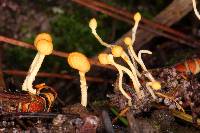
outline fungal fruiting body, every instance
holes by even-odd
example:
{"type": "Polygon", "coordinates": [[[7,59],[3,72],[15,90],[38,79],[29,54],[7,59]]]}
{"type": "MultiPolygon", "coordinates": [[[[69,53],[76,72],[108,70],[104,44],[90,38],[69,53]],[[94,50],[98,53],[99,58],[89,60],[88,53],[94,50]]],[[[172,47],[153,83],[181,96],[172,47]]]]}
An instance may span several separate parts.
{"type": "MultiPolygon", "coordinates": [[[[107,56],[112,60],[110,64],[114,65],[118,70],[120,76],[124,72],[128,74],[132,81],[137,94],[138,98],[142,98],[143,97],[142,92],[140,89],[141,85],[138,78],[142,76],[141,75],[139,71],[138,72],[137,63],[138,63],[145,72],[145,76],[151,81],[145,86],[147,86],[149,91],[152,95],[153,98],[155,98],[155,95],[151,89],[151,88],[155,90],[162,88],[160,87],[156,87],[152,86],[152,84],[154,85],[155,83],[159,85],[157,86],[161,86],[159,82],[155,80],[153,76],[151,74],[147,69],[143,61],[141,56],[143,53],[150,54],[151,54],[151,52],[147,50],[140,50],[137,56],[133,48],[133,45],[135,41],[136,33],[141,17],[140,13],[136,13],[133,18],[134,18],[135,24],[133,28],[132,29],[132,40],[130,37],[126,37],[124,40],[125,44],[129,47],[128,48],[129,55],[128,56],[121,46],[108,44],[109,43],[104,42],[97,33],[96,30],[97,26],[97,22],[94,18],[90,20],[89,25],[92,31],[92,33],[99,42],[104,46],[111,48],[112,54],[112,55],[107,56]],[[129,66],[131,70],[131,71],[125,67],[118,64],[114,62],[113,57],[121,57],[129,66]],[[129,57],[130,54],[131,60],[129,57]]],[[[121,81],[118,83],[122,83],[122,77],[124,76],[121,76],[119,80],[121,81]]],[[[98,60],[103,64],[105,60],[101,59],[102,60],[98,60]]],[[[100,55],[103,57],[105,57],[105,55],[100,55]]],[[[123,95],[128,98],[124,93],[123,95]]],[[[122,91],[121,91],[122,93],[124,92],[122,91]]],[[[119,87],[121,86],[120,84],[119,87]]]]}
{"type": "Polygon", "coordinates": [[[92,32],[92,33],[95,37],[102,45],[107,47],[111,47],[111,45],[103,41],[97,33],[96,30],[97,26],[97,22],[95,18],[92,18],[89,23],[89,27],[91,28],[92,32]]]}
{"type": "Polygon", "coordinates": [[[125,67],[118,64],[114,61],[113,56],[114,55],[108,54],[110,55],[106,54],[99,54],[98,58],[100,63],[106,65],[106,64],[110,64],[114,66],[115,66],[119,73],[119,89],[124,96],[129,100],[129,103],[131,103],[130,100],[131,102],[131,97],[125,92],[122,86],[122,84],[123,72],[124,72],[130,77],[133,82],[134,87],[137,95],[140,100],[143,96],[143,95],[140,90],[139,86],[136,85],[138,84],[134,82],[136,82],[134,77],[131,71],[125,67]]]}
{"type": "Polygon", "coordinates": [[[85,73],[89,71],[90,69],[90,64],[86,56],[81,53],[77,52],[73,52],[69,54],[68,59],[68,64],[73,68],[78,70],[79,72],[80,78],[81,98],[81,104],[86,107],[87,105],[87,87],[88,89],[85,76],[85,73]]]}
{"type": "Polygon", "coordinates": [[[38,52],[37,53],[29,69],[28,74],[26,77],[22,86],[22,90],[27,91],[32,94],[36,94],[36,90],[31,86],[33,86],[32,83],[34,82],[35,78],[35,77],[37,74],[41,66],[45,56],[51,54],[53,50],[53,48],[52,39],[50,35],[46,33],[43,33],[39,34],[36,38],[34,42],[34,46],[35,46],[38,52]]]}
{"type": "MultiPolygon", "coordinates": [[[[140,86],[141,86],[138,79],[137,75],[141,75],[140,74],[132,63],[129,57],[125,52],[121,46],[108,44],[109,43],[104,42],[97,33],[96,31],[97,25],[96,19],[92,18],[94,19],[91,19],[89,23],[89,27],[91,28],[92,32],[92,33],[95,37],[100,43],[101,44],[104,46],[109,47],[107,48],[111,48],[112,52],[112,53],[114,56],[115,57],[120,57],[128,64],[131,69],[132,73],[131,71],[131,75],[133,75],[131,79],[132,79],[134,86],[136,86],[136,88],[134,89],[139,90],[140,86]]],[[[141,99],[141,96],[139,96],[139,91],[137,91],[138,93],[138,95],[141,99]]],[[[121,80],[120,82],[122,82],[121,80]]]]}
{"type": "Polygon", "coordinates": [[[121,57],[129,66],[133,74],[135,83],[136,83],[138,87],[137,88],[139,87],[140,89],[141,85],[137,76],[137,70],[132,63],[129,57],[125,52],[121,46],[116,45],[112,47],[112,53],[114,57],[121,57]]]}
{"type": "Polygon", "coordinates": [[[200,21],[200,15],[197,9],[197,7],[196,0],[192,0],[193,4],[193,7],[195,14],[200,21]]]}

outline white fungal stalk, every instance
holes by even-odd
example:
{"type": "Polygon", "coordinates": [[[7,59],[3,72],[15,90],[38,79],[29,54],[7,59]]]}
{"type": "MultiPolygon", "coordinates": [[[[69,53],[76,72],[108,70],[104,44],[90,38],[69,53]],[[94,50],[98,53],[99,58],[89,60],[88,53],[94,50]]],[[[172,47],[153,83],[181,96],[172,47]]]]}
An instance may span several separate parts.
{"type": "Polygon", "coordinates": [[[132,105],[131,98],[124,90],[122,84],[123,74],[122,70],[119,69],[121,68],[118,68],[119,72],[119,80],[118,85],[119,83],[119,89],[124,96],[128,99],[128,103],[130,107],[132,105]]]}
{"type": "Polygon", "coordinates": [[[143,67],[143,70],[147,72],[146,76],[148,77],[150,81],[154,82],[155,80],[153,76],[151,74],[147,69],[142,59],[142,54],[152,54],[152,52],[148,50],[140,50],[138,53],[138,58],[142,67],[143,67]]]}
{"type": "Polygon", "coordinates": [[[28,83],[28,78],[29,78],[32,71],[34,67],[37,63],[39,55],[40,54],[36,54],[36,55],[28,71],[28,75],[26,77],[22,86],[22,90],[24,91],[28,91],[28,86],[27,81],[28,83]]]}
{"type": "Polygon", "coordinates": [[[115,62],[113,58],[113,55],[109,54],[111,55],[108,55],[109,60],[111,64],[115,66],[119,71],[122,71],[126,73],[131,79],[133,83],[134,88],[139,99],[141,99],[143,97],[143,93],[142,95],[140,88],[137,83],[134,76],[130,70],[125,67],[120,65],[116,63],[115,62]]]}
{"type": "Polygon", "coordinates": [[[85,108],[87,105],[87,89],[88,89],[85,76],[85,73],[79,71],[80,78],[80,82],[81,94],[81,103],[85,108]]]}
{"type": "Polygon", "coordinates": [[[195,14],[200,21],[200,15],[197,9],[197,7],[196,0],[192,0],[193,4],[193,7],[195,14]]]}
{"type": "MultiPolygon", "coordinates": [[[[141,85],[137,76],[138,74],[137,75],[137,70],[134,66],[130,60],[130,59],[126,53],[124,52],[122,56],[121,56],[126,62],[129,66],[130,67],[134,77],[138,87],[139,87],[140,89],[141,85]]],[[[138,73],[140,74],[139,71],[138,73]]]]}
{"type": "Polygon", "coordinates": [[[35,94],[36,94],[36,89],[33,89],[33,85],[32,85],[35,80],[35,78],[42,64],[45,57],[46,56],[38,52],[37,54],[38,56],[38,60],[36,60],[36,62],[34,66],[33,67],[28,79],[27,84],[27,88],[30,93],[35,94]]]}

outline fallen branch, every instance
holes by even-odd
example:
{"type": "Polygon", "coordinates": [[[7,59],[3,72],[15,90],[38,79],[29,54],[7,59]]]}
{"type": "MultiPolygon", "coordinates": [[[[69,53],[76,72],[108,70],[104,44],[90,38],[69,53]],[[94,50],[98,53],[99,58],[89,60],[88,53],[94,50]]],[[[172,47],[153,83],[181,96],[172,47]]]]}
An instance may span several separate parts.
{"type": "MultiPolygon", "coordinates": [[[[18,46],[30,49],[36,50],[34,46],[28,43],[16,40],[17,39],[9,38],[4,36],[0,36],[0,42],[3,42],[17,46],[18,46]]],[[[67,59],[66,58],[68,57],[68,53],[63,52],[59,51],[53,50],[52,56],[53,55],[67,59]]],[[[97,60],[89,59],[90,63],[93,65],[100,66],[98,67],[108,68],[114,70],[116,70],[112,67],[100,64],[97,60]]]]}
{"type": "MultiPolygon", "coordinates": [[[[78,79],[78,77],[76,77],[64,74],[47,73],[43,72],[39,72],[37,76],[40,77],[53,78],[68,79],[66,80],[78,79]]],[[[23,77],[27,75],[27,72],[26,71],[14,70],[3,70],[2,72],[6,74],[11,75],[23,76],[23,77]]],[[[112,83],[112,81],[110,80],[98,78],[94,77],[96,78],[92,77],[86,77],[87,81],[94,82],[101,82],[99,83],[104,82],[112,83]]]]}

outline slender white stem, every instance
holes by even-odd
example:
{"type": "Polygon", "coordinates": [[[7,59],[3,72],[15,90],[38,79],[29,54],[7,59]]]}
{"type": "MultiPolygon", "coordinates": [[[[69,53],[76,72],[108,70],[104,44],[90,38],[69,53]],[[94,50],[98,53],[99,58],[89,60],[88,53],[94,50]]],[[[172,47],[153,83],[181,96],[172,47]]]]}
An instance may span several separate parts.
{"type": "Polygon", "coordinates": [[[197,7],[196,0],[192,0],[193,4],[193,7],[195,14],[200,21],[200,15],[197,9],[197,7]]]}
{"type": "Polygon", "coordinates": [[[119,68],[117,68],[119,73],[119,89],[124,96],[129,100],[131,100],[131,98],[124,90],[122,85],[123,73],[121,69],[119,68]]]}
{"type": "Polygon", "coordinates": [[[156,80],[154,78],[149,71],[148,73],[148,70],[147,70],[145,65],[142,59],[142,54],[152,54],[152,52],[147,50],[140,50],[138,53],[138,58],[140,61],[141,64],[143,64],[141,65],[145,67],[147,74],[146,75],[149,79],[149,80],[153,82],[154,81],[156,80]]]}
{"type": "Polygon", "coordinates": [[[123,52],[122,56],[121,56],[124,60],[129,66],[130,67],[133,74],[136,80],[137,85],[140,87],[141,87],[141,85],[137,76],[137,70],[134,66],[130,60],[129,56],[124,52],[123,52]]]}
{"type": "Polygon", "coordinates": [[[28,91],[28,89],[27,82],[31,72],[32,72],[32,71],[34,67],[37,63],[39,55],[40,54],[36,54],[36,55],[29,69],[26,77],[23,83],[22,88],[23,91],[28,91]]]}
{"type": "Polygon", "coordinates": [[[44,59],[45,55],[42,54],[38,52],[36,56],[39,56],[38,59],[33,67],[33,68],[29,76],[27,83],[28,91],[33,94],[36,94],[36,90],[34,89],[33,89],[32,85],[33,81],[34,83],[35,77],[37,74],[39,70],[44,59]]]}
{"type": "MultiPolygon", "coordinates": [[[[128,54],[130,55],[131,59],[131,60],[133,64],[136,69],[138,68],[137,64],[132,54],[131,53],[130,49],[128,47],[128,54]]],[[[139,75],[139,77],[140,77],[140,76],[139,75]]]]}
{"type": "Polygon", "coordinates": [[[106,47],[110,47],[113,46],[103,41],[99,35],[97,34],[96,30],[92,30],[92,33],[95,37],[100,43],[101,44],[106,47]]]}
{"type": "Polygon", "coordinates": [[[108,55],[111,57],[111,61],[110,59],[112,65],[113,65],[120,70],[124,71],[131,79],[133,83],[134,88],[139,99],[140,99],[144,96],[141,94],[140,88],[136,82],[135,76],[134,76],[130,70],[125,67],[120,65],[116,63],[115,62],[112,55],[108,55]]]}
{"type": "Polygon", "coordinates": [[[139,21],[136,21],[133,28],[132,29],[132,47],[134,43],[135,42],[136,34],[137,29],[139,24],[139,21]]]}
{"type": "Polygon", "coordinates": [[[155,99],[157,98],[154,92],[151,88],[150,86],[151,82],[147,82],[146,85],[147,90],[150,92],[151,96],[155,99]]]}
{"type": "Polygon", "coordinates": [[[130,52],[135,60],[138,62],[144,71],[148,71],[147,70],[146,66],[142,63],[141,62],[139,58],[137,56],[135,52],[132,47],[133,46],[128,46],[130,50],[130,52]]]}
{"type": "Polygon", "coordinates": [[[87,105],[87,91],[88,87],[87,86],[85,77],[85,73],[79,71],[80,78],[80,82],[81,86],[80,84],[81,90],[81,103],[85,108],[87,105]]]}

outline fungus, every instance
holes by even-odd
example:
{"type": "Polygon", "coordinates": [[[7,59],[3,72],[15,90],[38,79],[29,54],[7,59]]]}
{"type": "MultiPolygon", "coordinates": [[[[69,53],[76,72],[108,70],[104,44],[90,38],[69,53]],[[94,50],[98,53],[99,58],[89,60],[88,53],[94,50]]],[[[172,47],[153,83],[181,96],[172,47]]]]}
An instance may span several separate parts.
{"type": "Polygon", "coordinates": [[[154,82],[148,82],[146,83],[146,87],[154,99],[156,99],[156,97],[153,90],[160,90],[161,89],[161,85],[160,82],[157,81],[154,81],[154,82]],[[153,88],[153,90],[151,88],[153,88]],[[150,87],[152,87],[150,88],[150,87]]]}
{"type": "Polygon", "coordinates": [[[86,107],[87,105],[87,87],[88,89],[86,82],[85,73],[89,71],[90,69],[90,64],[86,56],[81,53],[77,52],[73,52],[69,54],[68,58],[68,62],[71,67],[78,70],[79,72],[80,77],[81,97],[81,104],[86,107]]]}
{"type": "Polygon", "coordinates": [[[133,74],[136,82],[139,87],[141,86],[137,76],[137,72],[139,76],[140,75],[141,75],[134,66],[131,61],[129,57],[125,52],[121,46],[116,45],[112,47],[112,53],[114,57],[121,57],[129,66],[130,67],[133,74]]]}
{"type": "MultiPolygon", "coordinates": [[[[156,81],[149,71],[147,69],[143,61],[141,56],[143,53],[148,54],[152,54],[152,52],[147,50],[140,50],[138,53],[138,57],[136,54],[131,45],[131,41],[132,42],[130,37],[126,37],[124,40],[125,44],[129,46],[127,47],[129,47],[134,59],[138,62],[139,65],[140,63],[141,68],[146,72],[145,76],[150,80],[153,85],[155,81],[156,84],[160,84],[158,81],[156,81]]],[[[161,86],[162,85],[158,85],[160,86],[160,88],[152,88],[156,90],[161,89],[161,86]]],[[[150,93],[152,94],[151,91],[150,93]]],[[[153,94],[152,96],[154,97],[153,94]]]]}
{"type": "Polygon", "coordinates": [[[96,30],[97,26],[97,22],[95,18],[92,18],[89,23],[89,27],[91,28],[92,32],[92,33],[95,37],[102,45],[107,47],[111,47],[111,45],[103,41],[97,33],[96,30]]]}
{"type": "Polygon", "coordinates": [[[28,74],[26,77],[22,86],[22,90],[27,91],[32,94],[36,94],[36,90],[34,89],[33,89],[32,85],[33,81],[34,83],[35,77],[37,74],[41,66],[45,56],[51,54],[53,50],[53,48],[52,39],[50,35],[46,33],[42,33],[38,35],[37,35],[36,39],[35,37],[34,45],[38,51],[29,69],[28,74]]]}
{"type": "Polygon", "coordinates": [[[147,77],[148,77],[150,81],[155,81],[155,80],[148,70],[147,69],[141,57],[141,54],[145,53],[148,54],[152,54],[152,52],[147,50],[140,50],[138,53],[138,57],[135,52],[136,51],[134,51],[132,46],[131,43],[131,38],[130,37],[126,37],[124,40],[124,43],[129,47],[133,57],[138,63],[138,65],[139,63],[141,67],[146,73],[147,71],[147,77]]]}
{"type": "Polygon", "coordinates": [[[96,30],[97,26],[97,22],[95,18],[92,18],[89,23],[89,27],[91,28],[93,34],[100,43],[101,44],[104,46],[109,47],[107,48],[111,48],[112,52],[112,54],[116,57],[122,57],[123,60],[128,64],[131,69],[131,71],[132,71],[138,86],[140,86],[140,83],[139,83],[137,75],[140,76],[142,75],[138,72],[138,71],[134,66],[131,61],[129,57],[125,52],[121,46],[116,45],[112,46],[112,45],[107,43],[103,41],[97,33],[96,30]]]}
{"type": "Polygon", "coordinates": [[[197,9],[196,2],[196,0],[192,0],[193,4],[193,7],[195,14],[200,21],[200,15],[197,9]]]}
{"type": "Polygon", "coordinates": [[[133,28],[132,29],[132,46],[134,42],[135,42],[136,34],[136,32],[140,21],[141,19],[141,15],[138,11],[134,16],[133,18],[134,18],[135,23],[133,28]]]}
{"type": "Polygon", "coordinates": [[[119,89],[124,96],[129,100],[129,104],[131,100],[131,99],[129,95],[127,95],[127,94],[124,90],[122,86],[122,82],[123,72],[127,73],[129,77],[130,77],[132,81],[137,95],[140,100],[143,96],[137,83],[134,76],[130,70],[125,67],[120,65],[116,63],[115,62],[113,58],[113,55],[111,54],[107,55],[109,54],[99,54],[98,58],[101,64],[107,65],[105,64],[110,64],[116,67],[119,73],[119,89]]]}

